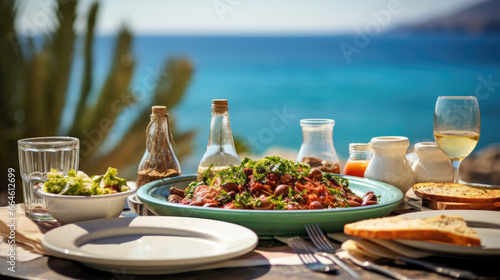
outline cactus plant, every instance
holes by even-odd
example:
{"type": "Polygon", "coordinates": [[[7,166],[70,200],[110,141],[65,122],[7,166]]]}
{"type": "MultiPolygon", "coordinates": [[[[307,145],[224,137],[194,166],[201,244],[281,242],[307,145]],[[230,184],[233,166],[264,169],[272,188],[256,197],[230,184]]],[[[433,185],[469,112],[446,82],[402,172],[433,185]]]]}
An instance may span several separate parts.
{"type": "MultiPolygon", "coordinates": [[[[77,1],[59,0],[54,16],[58,19],[57,29],[51,34],[44,37],[41,48],[36,48],[32,38],[26,38],[17,33],[14,26],[17,14],[16,3],[11,0],[2,0],[0,4],[0,82],[0,171],[17,165],[17,140],[22,138],[57,135],[68,93],[68,86],[72,66],[76,37],[73,25],[77,16],[76,11],[77,1]]],[[[80,91],[73,121],[69,130],[61,133],[80,138],[82,143],[90,133],[99,131],[99,140],[94,139],[85,147],[81,145],[80,168],[91,174],[102,172],[108,166],[123,168],[138,163],[144,151],[145,139],[145,129],[149,121],[149,104],[140,104],[140,113],[119,143],[112,150],[103,151],[102,144],[123,110],[132,104],[114,101],[119,100],[130,100],[134,103],[134,95],[130,89],[135,64],[131,49],[133,35],[126,27],[122,27],[116,38],[114,53],[110,69],[102,86],[98,91],[96,102],[88,102],[96,96],[91,90],[96,88],[92,79],[94,29],[100,4],[96,2],[89,9],[83,52],[84,66],[80,91]]],[[[193,70],[193,66],[187,58],[171,58],[164,65],[167,74],[158,76],[156,88],[150,93],[153,97],[153,104],[165,105],[170,109],[180,102],[190,81],[193,70]]],[[[178,144],[173,148],[180,159],[192,152],[192,140],[195,131],[179,132],[172,123],[174,138],[178,144]]],[[[2,171],[0,178],[5,181],[6,174],[2,171]]],[[[127,175],[133,181],[135,175],[131,172],[127,175]]],[[[0,188],[6,188],[5,184],[0,184],[0,188]]]]}

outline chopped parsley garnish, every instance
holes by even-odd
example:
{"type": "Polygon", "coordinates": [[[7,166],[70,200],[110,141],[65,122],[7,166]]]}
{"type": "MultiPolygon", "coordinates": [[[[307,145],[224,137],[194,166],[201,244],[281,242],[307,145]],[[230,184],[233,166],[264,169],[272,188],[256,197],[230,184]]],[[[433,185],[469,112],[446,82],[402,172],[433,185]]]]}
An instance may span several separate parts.
{"type": "Polygon", "coordinates": [[[257,206],[257,207],[261,205],[263,203],[257,198],[253,198],[251,194],[249,192],[245,192],[241,194],[236,194],[233,204],[237,207],[240,208],[251,208],[257,206]]]}

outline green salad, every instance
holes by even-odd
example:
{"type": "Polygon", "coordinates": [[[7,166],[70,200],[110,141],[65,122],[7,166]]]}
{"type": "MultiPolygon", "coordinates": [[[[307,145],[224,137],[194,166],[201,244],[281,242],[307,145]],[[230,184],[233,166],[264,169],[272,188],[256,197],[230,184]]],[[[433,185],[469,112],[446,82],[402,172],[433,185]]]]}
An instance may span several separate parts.
{"type": "Polygon", "coordinates": [[[104,175],[97,175],[90,177],[82,171],[75,172],[72,168],[66,175],[53,169],[48,174],[48,181],[44,184],[42,188],[44,192],[66,195],[85,195],[89,196],[94,195],[100,195],[124,192],[130,190],[125,179],[117,177],[116,176],[118,172],[116,168],[112,168],[110,167],[104,175]]]}

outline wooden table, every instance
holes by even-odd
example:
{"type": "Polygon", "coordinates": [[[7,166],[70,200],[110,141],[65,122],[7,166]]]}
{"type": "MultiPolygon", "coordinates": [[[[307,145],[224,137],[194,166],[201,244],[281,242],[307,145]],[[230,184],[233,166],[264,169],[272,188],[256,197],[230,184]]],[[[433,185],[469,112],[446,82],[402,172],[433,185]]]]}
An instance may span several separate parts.
{"type": "MultiPolygon", "coordinates": [[[[313,280],[328,279],[353,279],[342,272],[330,274],[312,272],[300,265],[266,266],[231,268],[207,270],[168,275],[146,276],[104,272],[87,267],[77,262],[53,257],[46,256],[29,262],[17,262],[15,274],[7,270],[9,266],[4,259],[0,259],[0,279],[95,279],[118,280],[165,279],[179,279],[183,280],[198,279],[259,279],[282,280],[309,279],[313,280]]],[[[447,266],[470,270],[477,275],[488,277],[492,279],[500,279],[500,258],[478,259],[457,259],[434,256],[425,260],[447,266]]],[[[452,279],[444,276],[417,268],[388,261],[380,264],[387,268],[401,273],[409,277],[417,279],[452,279]]],[[[374,272],[368,271],[348,262],[350,266],[358,271],[362,279],[389,279],[374,272]]],[[[276,246],[284,246],[281,242],[274,240],[260,240],[257,249],[261,249],[276,246]]]]}
{"type": "MultiPolygon", "coordinates": [[[[183,280],[198,279],[252,279],[289,280],[309,279],[313,280],[330,279],[352,279],[344,273],[327,274],[311,272],[301,265],[297,266],[264,266],[240,268],[234,268],[207,270],[170,275],[157,276],[125,275],[118,273],[112,273],[95,270],[76,262],[58,258],[46,256],[30,262],[17,263],[16,273],[9,272],[5,261],[0,262],[0,274],[4,275],[0,279],[83,279],[130,280],[153,279],[179,279],[183,280]]],[[[467,259],[446,259],[438,257],[433,257],[426,260],[445,265],[471,270],[478,275],[500,279],[500,259],[471,260],[467,259]]],[[[381,264],[385,267],[416,279],[451,279],[443,276],[413,267],[398,265],[391,262],[381,264]]],[[[362,279],[389,279],[379,274],[364,270],[350,263],[360,274],[362,279]]],[[[272,246],[274,241],[261,241],[258,246],[272,246]]]]}
{"type": "MultiPolygon", "coordinates": [[[[239,268],[232,268],[190,272],[172,275],[154,276],[130,275],[125,275],[117,273],[111,273],[95,270],[82,265],[77,262],[51,257],[44,257],[27,263],[18,263],[16,273],[7,272],[7,267],[3,261],[0,265],[2,275],[9,276],[4,279],[83,279],[130,280],[153,279],[179,279],[183,280],[200,279],[245,279],[296,280],[305,279],[315,280],[328,279],[352,279],[343,273],[329,274],[311,272],[303,266],[266,266],[239,268]]],[[[447,260],[436,258],[430,259],[431,260],[444,264],[457,267],[469,269],[479,275],[500,279],[500,260],[465,260],[461,259],[447,260]]],[[[411,267],[401,266],[390,263],[382,266],[399,272],[416,279],[450,279],[450,278],[411,267]]],[[[388,279],[386,277],[370,271],[363,270],[356,266],[352,265],[360,274],[362,279],[388,279]]]]}

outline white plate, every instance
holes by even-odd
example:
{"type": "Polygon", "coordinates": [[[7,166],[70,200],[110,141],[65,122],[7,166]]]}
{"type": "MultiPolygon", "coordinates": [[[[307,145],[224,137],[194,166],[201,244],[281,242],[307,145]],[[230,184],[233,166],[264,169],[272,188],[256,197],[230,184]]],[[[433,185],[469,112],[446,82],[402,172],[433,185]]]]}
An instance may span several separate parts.
{"type": "Polygon", "coordinates": [[[478,247],[474,246],[469,247],[465,246],[452,245],[429,242],[406,240],[395,240],[395,241],[408,246],[442,255],[466,257],[485,257],[500,256],[500,212],[495,211],[473,210],[436,210],[434,211],[428,211],[416,212],[400,215],[400,217],[409,218],[428,218],[443,215],[455,215],[462,216],[469,226],[475,229],[478,234],[481,238],[481,242],[482,246],[478,247]]]}
{"type": "Polygon", "coordinates": [[[119,218],[95,220],[65,225],[47,232],[42,240],[42,244],[52,255],[81,262],[86,265],[101,270],[117,273],[144,274],[160,274],[175,273],[192,270],[194,267],[217,262],[242,255],[253,250],[256,246],[258,241],[257,235],[252,231],[242,226],[220,221],[196,218],[180,217],[152,217],[119,218]]]}

